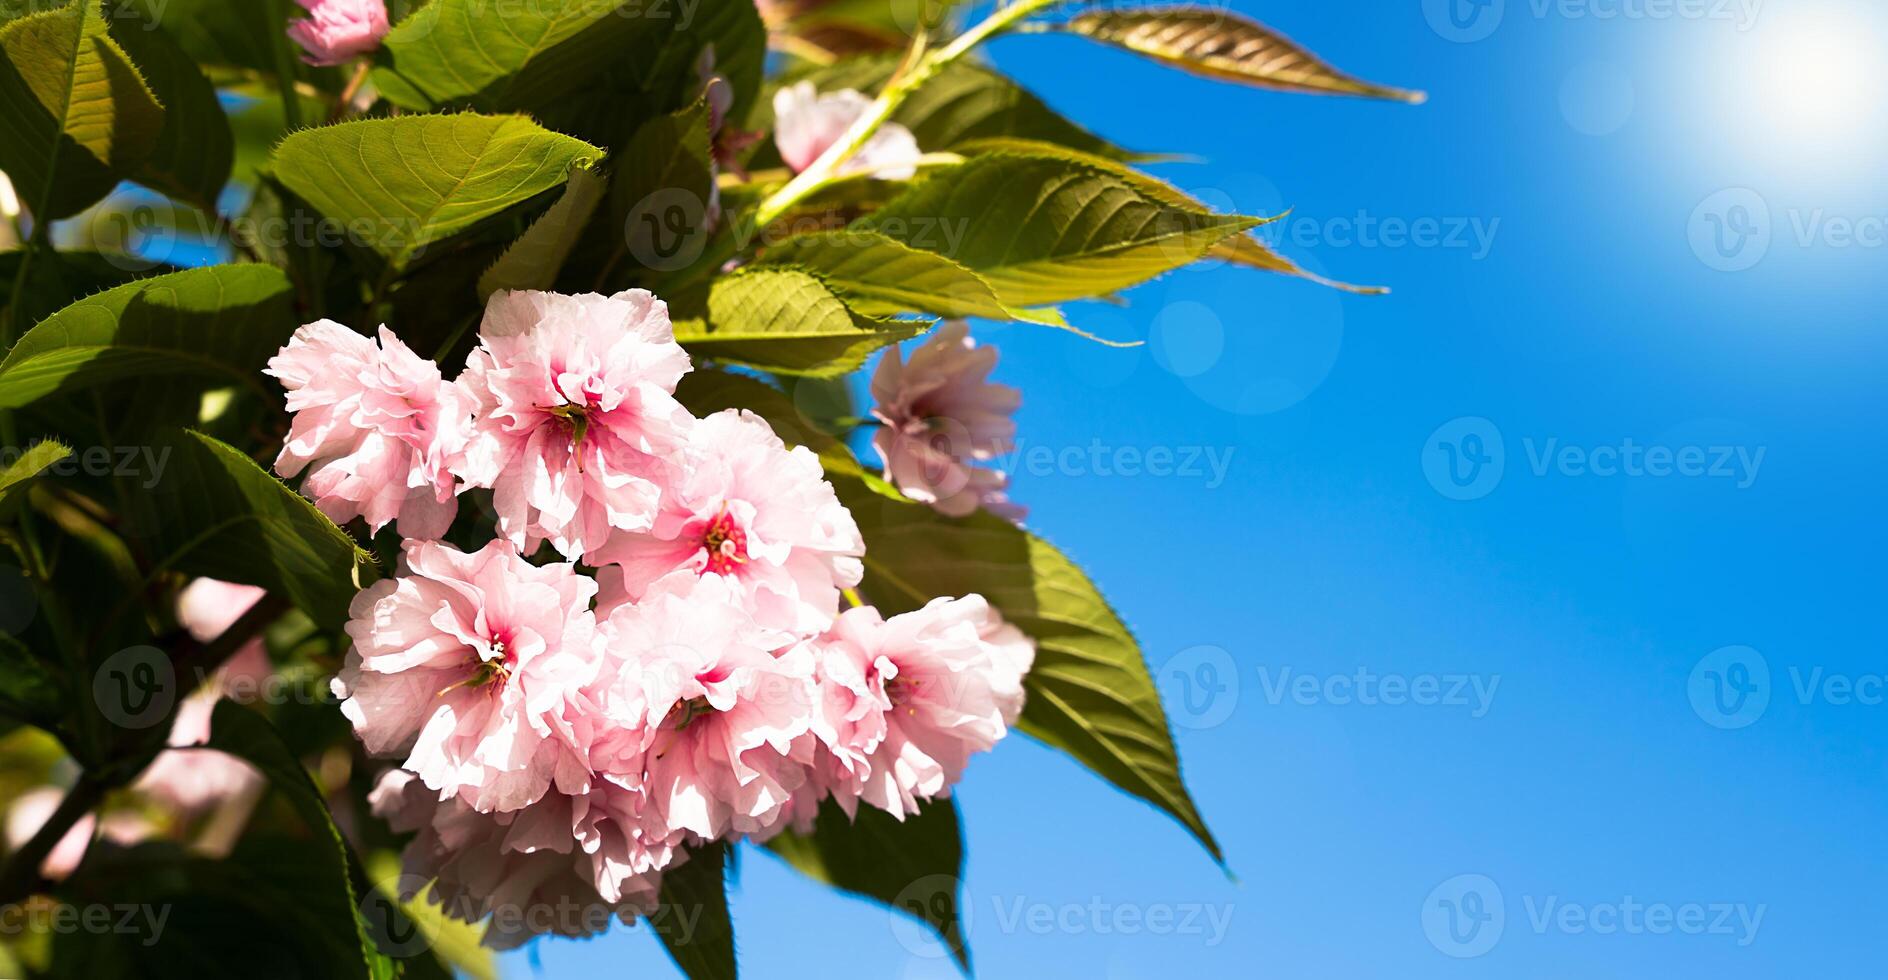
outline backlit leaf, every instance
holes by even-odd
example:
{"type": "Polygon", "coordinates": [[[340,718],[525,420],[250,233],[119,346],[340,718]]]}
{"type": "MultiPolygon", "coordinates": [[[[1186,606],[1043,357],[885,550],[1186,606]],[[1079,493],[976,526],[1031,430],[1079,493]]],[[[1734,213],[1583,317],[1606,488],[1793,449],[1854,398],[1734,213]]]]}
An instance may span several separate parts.
{"type": "Polygon", "coordinates": [[[1212,78],[1282,91],[1363,96],[1420,104],[1427,97],[1422,93],[1369,83],[1343,73],[1274,30],[1223,7],[1172,7],[1099,10],[1081,13],[1059,28],[1136,52],[1182,70],[1212,78]]]}
{"type": "Polygon", "coordinates": [[[296,327],[287,278],[275,267],[250,264],[214,266],[133,281],[83,299],[51,315],[24,335],[0,365],[0,408],[20,407],[49,395],[116,381],[185,375],[206,386],[236,383],[259,388],[265,360],[288,339],[296,327]]]}
{"type": "Polygon", "coordinates": [[[854,223],[853,229],[879,232],[925,250],[938,252],[979,274],[1008,306],[1030,306],[1109,294],[1190,263],[1227,238],[1261,223],[1259,218],[1224,215],[1162,199],[1111,170],[1060,157],[1003,152],[979,156],[925,178],[905,194],[854,223]]]}
{"type": "Polygon", "coordinates": [[[597,164],[604,152],[582,141],[547,130],[524,116],[418,115],[358,121],[297,132],[284,139],[273,155],[276,175],[283,185],[398,267],[428,244],[440,241],[566,183],[574,167],[597,164]]]}
{"type": "Polygon", "coordinates": [[[0,168],[10,175],[22,200],[43,220],[69,217],[103,197],[116,183],[142,167],[157,146],[165,119],[165,111],[127,54],[111,36],[98,0],[78,0],[65,7],[27,15],[0,25],[0,168]]]}
{"type": "Polygon", "coordinates": [[[706,319],[686,318],[675,321],[675,339],[697,356],[734,362],[780,373],[828,376],[856,369],[872,351],[919,334],[929,327],[929,321],[876,319],[854,311],[815,275],[791,267],[754,267],[717,278],[708,294],[706,319]]]}

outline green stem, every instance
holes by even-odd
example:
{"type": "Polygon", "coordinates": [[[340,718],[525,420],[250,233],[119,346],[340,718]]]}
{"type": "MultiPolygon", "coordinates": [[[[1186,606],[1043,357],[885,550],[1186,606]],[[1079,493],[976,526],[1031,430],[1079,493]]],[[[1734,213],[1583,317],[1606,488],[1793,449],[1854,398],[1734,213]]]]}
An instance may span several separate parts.
{"type": "MultiPolygon", "coordinates": [[[[837,173],[838,168],[858,152],[911,94],[946,68],[992,37],[1016,26],[1022,19],[1065,0],[1018,0],[999,8],[944,47],[922,55],[902,74],[895,76],[862,115],[806,169],[768,197],[757,207],[753,220],[754,229],[763,230],[819,190],[847,177],[837,173]]],[[[723,235],[685,272],[666,286],[674,291],[690,285],[719,268],[740,249],[738,236],[723,235]]]]}
{"type": "Polygon", "coordinates": [[[284,120],[289,133],[303,128],[300,99],[296,89],[297,69],[290,39],[285,31],[277,31],[273,43],[276,68],[275,73],[283,102],[284,120]]]}
{"type": "Polygon", "coordinates": [[[354,99],[365,82],[372,67],[372,61],[363,59],[355,68],[349,80],[335,102],[328,119],[329,124],[341,121],[350,111],[354,99]]]}
{"type": "Polygon", "coordinates": [[[910,95],[944,69],[992,37],[1011,28],[1025,18],[1062,0],[1018,0],[999,8],[944,47],[924,55],[907,72],[894,78],[852,126],[808,167],[763,202],[755,212],[758,226],[763,228],[833,179],[839,167],[857,153],[910,95]]]}

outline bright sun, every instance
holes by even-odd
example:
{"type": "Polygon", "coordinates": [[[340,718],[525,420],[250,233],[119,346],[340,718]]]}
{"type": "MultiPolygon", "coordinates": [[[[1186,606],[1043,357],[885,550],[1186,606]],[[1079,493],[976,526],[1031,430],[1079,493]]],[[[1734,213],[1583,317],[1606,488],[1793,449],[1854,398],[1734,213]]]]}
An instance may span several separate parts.
{"type": "Polygon", "coordinates": [[[1751,120],[1772,137],[1787,140],[1796,150],[1833,150],[1852,145],[1865,127],[1872,130],[1884,91],[1878,61],[1881,40],[1878,21],[1866,16],[1855,16],[1839,9],[1826,9],[1761,27],[1752,79],[1758,118],[1751,120]]]}

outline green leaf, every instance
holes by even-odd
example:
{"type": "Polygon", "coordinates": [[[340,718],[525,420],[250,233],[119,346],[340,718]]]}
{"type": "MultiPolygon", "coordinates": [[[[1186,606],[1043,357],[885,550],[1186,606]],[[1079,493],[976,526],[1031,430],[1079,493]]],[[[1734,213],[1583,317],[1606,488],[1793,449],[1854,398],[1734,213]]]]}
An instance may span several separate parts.
{"type": "Polygon", "coordinates": [[[368,978],[385,972],[390,966],[374,946],[359,916],[359,897],[354,889],[351,851],[335,825],[321,791],[273,727],[260,714],[226,700],[218,703],[212,716],[208,746],[243,759],[256,766],[297,813],[318,842],[310,853],[322,855],[312,866],[310,887],[298,889],[298,905],[324,923],[324,938],[338,949],[358,950],[359,961],[344,960],[349,974],[368,978]]]}
{"type": "Polygon", "coordinates": [[[114,17],[112,36],[125,49],[166,108],[163,128],[151,155],[132,177],[141,183],[212,213],[216,210],[217,200],[231,174],[235,147],[231,127],[215,88],[186,51],[158,23],[130,14],[114,17]]]}
{"type": "Polygon", "coordinates": [[[1006,306],[977,274],[938,253],[919,250],[869,230],[799,234],[764,251],[761,263],[796,266],[812,271],[859,313],[883,317],[912,312],[951,318],[977,317],[1053,326],[1096,339],[1069,324],[1055,308],[1021,310],[1006,306]]]}
{"type": "Polygon", "coordinates": [[[424,946],[447,968],[467,980],[497,980],[498,974],[493,950],[480,943],[480,924],[467,922],[449,915],[443,907],[429,897],[430,889],[424,889],[410,901],[401,901],[398,893],[403,867],[400,855],[383,849],[374,853],[368,859],[372,878],[379,890],[379,902],[396,904],[425,936],[424,946]]]}
{"type": "Polygon", "coordinates": [[[887,616],[921,607],[933,597],[979,593],[1038,644],[1035,662],[1025,681],[1027,700],[1018,728],[1068,754],[1120,788],[1161,808],[1185,825],[1218,861],[1223,856],[1181,780],[1177,754],[1156,688],[1134,638],[1086,575],[1052,545],[1006,521],[983,512],[964,519],[948,519],[923,506],[887,500],[837,476],[833,483],[856,520],[867,543],[862,591],[887,616]]]}
{"type": "Polygon", "coordinates": [[[401,107],[418,110],[466,106],[489,112],[568,113],[576,102],[613,103],[619,114],[626,94],[637,96],[646,112],[670,109],[693,83],[695,59],[705,45],[715,45],[717,70],[731,81],[738,107],[750,104],[759,86],[765,36],[753,4],[736,0],[702,0],[687,5],[630,0],[539,0],[505,10],[499,31],[488,0],[433,0],[397,25],[386,39],[373,76],[382,93],[401,107]]]}
{"type": "MultiPolygon", "coordinates": [[[[371,972],[344,908],[332,895],[332,853],[309,845],[308,837],[250,831],[226,857],[215,859],[187,854],[174,842],[153,840],[126,849],[102,848],[54,890],[55,898],[77,909],[99,903],[151,911],[123,920],[118,928],[97,932],[78,931],[55,935],[45,980],[247,980],[257,977],[379,977],[384,972],[371,972]]],[[[392,965],[383,958],[376,958],[383,971],[392,965]]]]}
{"type": "Polygon", "coordinates": [[[1276,251],[1265,242],[1251,235],[1242,234],[1228,238],[1217,244],[1208,253],[1208,257],[1253,269],[1287,275],[1332,288],[1361,295],[1381,295],[1389,292],[1388,287],[1358,285],[1330,279],[1309,271],[1276,251]]]}
{"type": "MultiPolygon", "coordinates": [[[[960,145],[974,140],[1002,137],[1026,138],[1044,141],[1111,158],[1127,158],[1135,156],[1061,116],[1028,91],[990,67],[954,61],[907,98],[892,118],[911,131],[920,148],[927,152],[955,151],[960,145]]],[[[899,65],[902,55],[850,59],[789,78],[787,82],[811,81],[821,93],[849,88],[869,94],[879,91],[899,65]]],[[[772,128],[771,104],[763,121],[772,128]]]]}
{"type": "Polygon", "coordinates": [[[563,195],[518,238],[479,279],[477,290],[481,302],[500,290],[524,289],[547,290],[553,286],[559,273],[607,190],[608,180],[589,168],[581,167],[573,170],[563,195]]]}
{"type": "MultiPolygon", "coordinates": [[[[0,716],[46,728],[54,727],[63,716],[64,693],[59,679],[17,639],[5,633],[0,633],[0,716]]],[[[0,574],[16,574],[4,566],[0,566],[0,574]]]]}
{"type": "MultiPolygon", "coordinates": [[[[1163,180],[1106,158],[1032,140],[999,138],[972,141],[958,148],[958,152],[967,155],[1004,152],[1021,153],[1026,155],[1058,157],[1102,169],[1121,177],[1149,196],[1173,206],[1206,210],[1206,205],[1163,180]]],[[[1385,287],[1355,285],[1325,278],[1307,270],[1279,254],[1264,241],[1252,234],[1240,234],[1227,237],[1209,249],[1206,256],[1250,268],[1293,276],[1318,284],[1358,294],[1375,295],[1389,292],[1385,287]]]]}
{"type": "MultiPolygon", "coordinates": [[[[638,86],[659,110],[673,108],[700,91],[699,62],[704,48],[714,48],[713,74],[726,79],[731,92],[730,125],[758,111],[768,49],[768,34],[754,0],[698,0],[696,11],[685,26],[678,15],[672,28],[660,34],[656,49],[649,57],[650,67],[640,75],[638,86]]],[[[645,10],[654,5],[651,0],[643,0],[645,10]]]]}
{"type": "Polygon", "coordinates": [[[648,921],[677,965],[690,980],[733,980],[737,976],[732,925],[726,897],[725,870],[729,851],[726,843],[717,842],[692,851],[687,861],[664,872],[657,909],[648,921]]]}
{"type": "Polygon", "coordinates": [[[608,70],[654,23],[648,19],[627,15],[625,4],[579,0],[550,0],[520,5],[504,12],[501,29],[493,30],[492,9],[483,0],[432,0],[396,25],[384,40],[373,81],[391,100],[407,109],[426,110],[450,106],[470,106],[484,111],[501,112],[539,108],[576,95],[608,70]]]}
{"type": "Polygon", "coordinates": [[[195,431],[171,430],[157,434],[150,449],[159,474],[154,482],[143,476],[131,489],[130,532],[152,538],[149,549],[174,570],[263,587],[288,598],[320,624],[345,622],[348,604],[359,587],[356,577],[361,566],[371,566],[371,558],[354,540],[306,500],[236,449],[195,431]]]}
{"type": "Polygon", "coordinates": [[[708,210],[715,191],[715,170],[708,128],[710,111],[705,100],[697,100],[686,108],[649,119],[638,128],[616,160],[616,178],[612,199],[612,239],[644,268],[673,272],[692,263],[700,254],[708,238],[708,210]]]}
{"type": "Polygon", "coordinates": [[[942,939],[962,968],[969,971],[969,954],[958,913],[964,859],[962,837],[956,808],[948,797],[926,802],[918,814],[901,820],[875,807],[861,805],[853,819],[830,800],[822,804],[810,836],[784,831],[765,846],[807,876],[904,912],[929,926],[942,939]]]}
{"type": "MultiPolygon", "coordinates": [[[[88,251],[55,251],[43,247],[34,253],[30,275],[24,285],[24,300],[14,312],[20,325],[29,326],[78,299],[139,277],[120,256],[88,251]]],[[[0,310],[12,305],[15,299],[12,290],[21,263],[27,254],[26,247],[0,253],[0,310]]],[[[135,265],[140,268],[145,264],[140,259],[135,265]]],[[[167,270],[160,266],[159,273],[167,270]]]]}
{"type": "Polygon", "coordinates": [[[604,151],[582,141],[547,130],[523,116],[411,115],[351,122],[293,133],[280,144],[273,159],[276,175],[284,186],[388,259],[397,269],[427,245],[451,236],[566,183],[575,168],[593,166],[604,151]]]}
{"type": "Polygon", "coordinates": [[[296,328],[288,280],[278,268],[260,265],[226,265],[191,270],[130,282],[67,306],[28,331],[0,364],[0,408],[18,408],[50,395],[130,378],[145,379],[160,375],[182,375],[205,379],[203,385],[238,383],[258,388],[261,367],[296,328]]]}
{"type": "Polygon", "coordinates": [[[857,369],[871,352],[928,330],[930,321],[877,319],[854,312],[814,274],[786,267],[756,267],[716,278],[707,298],[707,320],[695,318],[675,322],[675,338],[696,355],[743,364],[783,374],[830,376],[857,369]]]}
{"type": "Polygon", "coordinates": [[[1056,28],[1137,52],[1165,64],[1206,77],[1288,92],[1351,95],[1420,103],[1427,97],[1422,93],[1373,84],[1344,74],[1271,28],[1222,7],[1173,7],[1098,10],[1081,14],[1056,28]]]}
{"type": "Polygon", "coordinates": [[[913,248],[886,236],[871,232],[810,233],[793,237],[766,251],[762,263],[800,266],[818,274],[828,286],[846,298],[853,309],[863,314],[887,316],[905,312],[933,314],[950,318],[975,317],[1009,320],[1009,311],[977,274],[940,254],[913,248]]]}
{"type": "Polygon", "coordinates": [[[0,507],[4,507],[15,488],[34,478],[42,471],[53,464],[71,455],[71,449],[53,441],[42,441],[35,444],[17,458],[12,460],[0,474],[0,507]]]}
{"type": "Polygon", "coordinates": [[[1259,218],[1216,214],[1162,200],[1115,172],[1061,157],[1004,153],[983,155],[935,173],[884,207],[854,223],[853,229],[880,232],[918,248],[939,252],[978,273],[1008,306],[1026,306],[1106,295],[1195,261],[1220,241],[1261,223],[1259,218]]]}
{"type": "Polygon", "coordinates": [[[0,168],[12,177],[22,198],[38,219],[49,220],[72,216],[103,197],[120,180],[137,171],[157,148],[166,113],[126,53],[111,37],[98,0],[78,0],[69,6],[20,17],[0,27],[0,168]]]}

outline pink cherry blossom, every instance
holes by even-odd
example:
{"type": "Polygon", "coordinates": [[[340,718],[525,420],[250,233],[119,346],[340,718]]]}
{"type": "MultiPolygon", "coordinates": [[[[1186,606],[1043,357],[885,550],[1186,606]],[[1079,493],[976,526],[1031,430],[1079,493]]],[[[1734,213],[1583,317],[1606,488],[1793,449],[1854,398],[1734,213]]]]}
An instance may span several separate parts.
{"type": "Polygon", "coordinates": [[[300,328],[264,371],[282,381],[293,421],[274,469],[287,478],[313,464],[303,488],[321,510],[338,523],[362,516],[374,531],[397,518],[402,536],[434,539],[444,533],[456,512],[455,482],[450,471],[469,435],[471,401],[455,386],[444,381],[435,363],[418,357],[383,325],[379,332],[379,344],[334,321],[322,320],[300,328]]]}
{"type": "MultiPolygon", "coordinates": [[[[829,703],[826,720],[818,732],[835,758],[856,773],[858,754],[868,755],[869,771],[857,785],[860,799],[900,817],[917,812],[919,801],[949,794],[974,752],[987,751],[1008,732],[1023,708],[1023,679],[1034,660],[1034,644],[997,614],[980,595],[935,599],[922,608],[884,620],[869,606],[846,611],[831,633],[810,645],[822,650],[823,687],[856,687],[855,669],[864,672],[865,694],[839,712],[837,725],[829,703]],[[883,728],[871,715],[882,710],[883,728]],[[845,673],[833,672],[834,664],[845,664],[845,673]]],[[[835,795],[845,805],[844,793],[835,788],[835,795]]]]}
{"type": "MultiPolygon", "coordinates": [[[[698,576],[684,569],[652,585],[638,602],[618,605],[603,627],[606,651],[624,660],[637,689],[632,695],[604,699],[616,727],[643,733],[641,757],[632,778],[647,796],[649,824],[643,836],[657,840],[664,829],[708,841],[728,835],[762,834],[776,827],[792,794],[805,782],[804,762],[793,755],[796,740],[808,730],[812,692],[810,655],[797,648],[777,653],[792,638],[754,623],[734,582],[722,576],[698,576]]],[[[619,750],[608,765],[620,771],[636,757],[619,750]]]]}
{"type": "Polygon", "coordinates": [[[472,353],[460,382],[476,401],[476,430],[460,472],[471,486],[492,488],[500,533],[528,552],[547,539],[567,558],[579,558],[615,531],[644,531],[654,526],[662,484],[669,480],[694,419],[672,396],[678,380],[691,368],[688,356],[674,340],[666,305],[645,290],[632,290],[609,296],[502,290],[491,298],[481,329],[481,346],[472,353]]]}
{"type": "Polygon", "coordinates": [[[383,0],[295,0],[309,15],[290,22],[286,33],[305,50],[304,60],[314,66],[334,66],[377,49],[390,30],[389,16],[383,0]]]}
{"type": "MultiPolygon", "coordinates": [[[[134,813],[122,810],[105,814],[101,828],[99,816],[88,814],[80,818],[55,845],[42,862],[40,874],[49,880],[61,881],[75,871],[89,849],[95,835],[119,845],[129,846],[153,836],[154,828],[144,818],[134,813]]],[[[16,850],[33,837],[53,814],[65,797],[67,790],[52,786],[43,786],[20,794],[8,807],[5,824],[5,835],[8,851],[16,850]]]]}
{"type": "MultiPolygon", "coordinates": [[[[176,607],[179,624],[198,642],[207,643],[223,633],[267,593],[262,588],[203,577],[192,579],[178,594],[176,607]]],[[[258,637],[250,643],[259,648],[263,643],[258,637]]]]}
{"type": "MultiPolygon", "coordinates": [[[[866,111],[872,100],[856,90],[848,89],[820,94],[809,80],[781,87],[774,95],[775,141],[784,162],[796,173],[808,169],[866,111]]],[[[917,163],[922,154],[912,133],[904,126],[889,121],[881,124],[870,139],[835,172],[839,174],[870,174],[881,179],[906,180],[915,175],[917,163]]]]}
{"type": "MultiPolygon", "coordinates": [[[[250,763],[220,750],[202,750],[161,752],[135,783],[135,788],[156,801],[188,817],[227,804],[246,813],[266,786],[266,779],[250,763]]],[[[221,668],[179,705],[166,743],[173,748],[206,744],[211,736],[211,718],[217,701],[234,690],[254,687],[272,673],[271,664],[260,636],[241,646],[221,668]]],[[[206,643],[218,637],[266,593],[261,588],[198,577],[180,592],[177,602],[178,621],[195,640],[206,643]]]]}
{"type": "Polygon", "coordinates": [[[896,669],[879,661],[876,652],[878,636],[885,626],[876,611],[867,607],[841,613],[824,634],[804,644],[813,659],[818,692],[811,723],[811,736],[817,741],[809,773],[809,790],[796,799],[796,822],[802,831],[810,828],[819,798],[833,797],[848,815],[853,814],[871,771],[871,760],[889,730],[887,714],[892,708],[882,674],[896,669]]]}
{"type": "Polygon", "coordinates": [[[700,420],[692,433],[684,473],[665,491],[653,528],[645,532],[619,532],[587,558],[592,564],[619,564],[620,572],[606,578],[610,592],[638,598],[649,584],[677,569],[728,578],[737,583],[757,621],[763,625],[801,634],[821,631],[837,612],[841,590],[859,584],[865,544],[855,523],[825,478],[817,455],[802,446],[789,450],[766,422],[751,412],[728,409],[700,420]]]}
{"type": "MultiPolygon", "coordinates": [[[[53,814],[65,796],[65,792],[58,787],[46,786],[23,793],[10,804],[7,815],[6,834],[9,851],[16,850],[30,840],[53,814]]],[[[41,876],[54,881],[63,880],[74,871],[82,860],[96,828],[96,818],[89,813],[79,819],[47,854],[40,869],[41,876]]]]}
{"type": "Polygon", "coordinates": [[[589,608],[596,585],[568,564],[530,565],[503,539],[469,555],[440,543],[407,541],[402,575],[375,583],[355,597],[346,629],[354,644],[333,689],[368,751],[378,755],[408,753],[403,764],[443,797],[457,795],[480,811],[511,811],[535,802],[554,785],[562,792],[577,792],[589,783],[569,717],[582,709],[571,704],[598,671],[595,623],[589,608]]]}
{"type": "Polygon", "coordinates": [[[218,750],[185,748],[204,744],[209,737],[211,716],[221,693],[209,687],[186,698],[178,709],[168,741],[173,750],[161,752],[134,784],[134,788],[151,800],[187,818],[225,807],[237,824],[243,823],[266,787],[266,778],[245,760],[218,750]]]}
{"type": "Polygon", "coordinates": [[[554,793],[523,811],[482,814],[457,797],[440,801],[414,773],[396,769],[383,774],[368,798],[373,811],[396,832],[415,834],[402,854],[401,899],[410,900],[431,882],[429,897],[451,917],[473,923],[488,919],[483,944],[508,950],[538,935],[588,936],[605,930],[613,920],[630,921],[655,909],[661,872],[652,871],[620,883],[613,898],[600,894],[592,882],[589,857],[574,845],[571,816],[574,799],[554,793]]]}
{"type": "Polygon", "coordinates": [[[982,507],[1007,518],[1020,520],[1025,510],[1007,501],[1007,476],[1000,471],[974,466],[1014,450],[1015,423],[1012,416],[1020,403],[1020,391],[987,381],[999,357],[994,347],[976,345],[963,321],[944,323],[903,362],[896,348],[885,351],[869,386],[876,403],[872,413],[882,424],[872,443],[884,463],[888,480],[909,497],[927,503],[948,516],[963,517],[982,507]]]}
{"type": "MultiPolygon", "coordinates": [[[[150,798],[186,816],[197,815],[226,803],[246,813],[266,786],[266,779],[248,762],[219,750],[162,751],[133,785],[150,798]]],[[[238,674],[262,675],[268,673],[267,653],[259,646],[243,648],[216,676],[180,703],[166,743],[174,749],[203,745],[211,736],[211,720],[216,704],[228,692],[231,676],[238,674]]]]}

